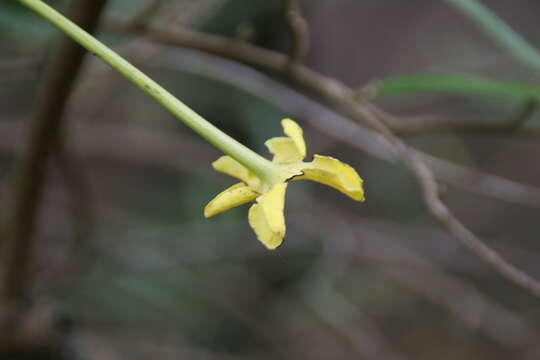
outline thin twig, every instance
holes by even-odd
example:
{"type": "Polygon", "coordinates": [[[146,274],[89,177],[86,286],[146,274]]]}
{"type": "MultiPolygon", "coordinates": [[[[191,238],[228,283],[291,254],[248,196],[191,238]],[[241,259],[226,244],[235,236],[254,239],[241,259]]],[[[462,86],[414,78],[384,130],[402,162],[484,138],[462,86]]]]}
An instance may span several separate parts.
{"type": "MultiPolygon", "coordinates": [[[[439,191],[437,183],[432,172],[422,160],[417,153],[412,151],[398,138],[389,131],[380,120],[381,128],[384,126],[382,135],[394,145],[397,153],[407,167],[413,174],[421,189],[425,205],[430,212],[448,232],[452,234],[484,261],[505,278],[516,285],[523,288],[536,297],[540,298],[540,283],[535,279],[506,261],[494,250],[487,245],[459,221],[452,212],[441,200],[439,196],[439,191]]],[[[363,109],[357,109],[365,113],[365,116],[369,116],[377,119],[374,115],[367,110],[363,109]]]]}
{"type": "Polygon", "coordinates": [[[485,121],[481,122],[467,121],[446,121],[431,117],[422,118],[416,117],[408,119],[401,117],[397,118],[388,114],[383,115],[392,131],[397,134],[408,135],[431,133],[444,133],[448,132],[458,134],[491,134],[512,135],[528,139],[540,139],[540,131],[533,129],[519,129],[537,112],[539,104],[537,100],[532,100],[525,103],[518,113],[510,120],[500,123],[491,122],[485,121]]]}
{"type": "MultiPolygon", "coordinates": [[[[232,62],[224,57],[218,57],[191,52],[184,49],[168,59],[160,59],[158,66],[191,73],[232,84],[261,98],[290,113],[294,113],[322,132],[383,161],[396,162],[397,160],[388,144],[379,140],[380,136],[376,133],[343,116],[314,100],[257,71],[237,63],[232,62]]],[[[419,155],[431,168],[439,181],[463,190],[505,201],[533,207],[540,207],[540,189],[530,185],[521,184],[501,177],[437,158],[417,150],[419,155]]],[[[264,63],[264,58],[254,57],[260,64],[264,63]]],[[[223,38],[224,42],[230,42],[227,38],[223,38]]]]}
{"type": "Polygon", "coordinates": [[[285,0],[285,15],[284,17],[287,23],[291,40],[291,48],[289,60],[287,67],[290,70],[297,65],[302,63],[309,49],[309,29],[307,21],[304,18],[301,13],[300,2],[299,0],[285,0]]]}
{"type": "MultiPolygon", "coordinates": [[[[304,66],[295,66],[294,78],[300,85],[308,89],[339,108],[348,116],[363,125],[377,132],[393,150],[394,155],[399,157],[414,176],[421,188],[425,205],[440,224],[507,280],[524,289],[540,299],[540,283],[533,278],[504,260],[492,249],[485,244],[461,223],[444,203],[439,199],[438,186],[432,173],[418,153],[403,143],[385,124],[386,119],[373,109],[379,109],[373,104],[366,102],[359,103],[354,95],[354,91],[335,79],[326,77],[304,66]]],[[[188,31],[178,31],[172,32],[166,31],[155,30],[151,31],[153,40],[172,45],[194,48],[223,56],[269,70],[281,72],[285,67],[289,58],[284,55],[243,43],[239,43],[215,36],[206,36],[188,31]]]]}

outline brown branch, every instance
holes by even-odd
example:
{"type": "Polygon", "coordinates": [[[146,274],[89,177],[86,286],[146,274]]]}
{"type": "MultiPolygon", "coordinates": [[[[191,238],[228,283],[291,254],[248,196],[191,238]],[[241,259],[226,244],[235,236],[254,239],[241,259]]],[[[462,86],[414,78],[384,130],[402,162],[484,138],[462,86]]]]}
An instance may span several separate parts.
{"type": "MultiPolygon", "coordinates": [[[[74,82],[81,66],[85,50],[68,38],[65,36],[50,58],[41,87],[35,112],[30,124],[29,136],[26,141],[21,162],[15,172],[15,180],[13,184],[13,198],[2,241],[0,280],[0,295],[7,304],[20,302],[30,289],[31,277],[30,265],[34,242],[34,235],[38,208],[47,171],[48,160],[54,149],[59,143],[63,113],[74,82]]],[[[91,32],[96,26],[99,16],[105,6],[106,0],[97,0],[93,1],[80,0],[73,2],[68,16],[82,27],[91,32]]]]}
{"type": "MultiPolygon", "coordinates": [[[[163,154],[173,154],[185,152],[194,152],[205,162],[211,162],[216,156],[215,152],[200,144],[178,134],[174,136],[158,131],[154,132],[137,128],[123,128],[122,137],[115,136],[119,131],[118,126],[109,125],[79,126],[73,129],[72,134],[75,138],[75,154],[83,154],[90,157],[105,157],[124,162],[156,164],[180,170],[187,168],[191,165],[190,159],[163,156],[163,154]],[[98,147],[95,139],[100,139],[98,147]]],[[[485,195],[489,195],[489,188],[509,188],[511,192],[518,193],[516,197],[524,198],[520,203],[515,199],[506,199],[526,205],[539,205],[531,201],[536,196],[535,189],[491,175],[442,161],[424,154],[418,153],[425,161],[439,173],[444,175],[445,180],[450,184],[460,185],[464,188],[474,192],[480,193],[477,188],[481,184],[487,185],[485,195]]],[[[344,136],[344,132],[354,138],[362,128],[358,126],[354,128],[341,127],[343,119],[336,114],[329,112],[321,119],[313,117],[309,118],[309,123],[337,140],[350,145],[361,151],[366,151],[366,143],[354,142],[344,136]],[[329,121],[336,127],[319,127],[329,121]]],[[[15,153],[18,148],[13,139],[19,138],[23,131],[21,127],[11,121],[0,125],[0,139],[0,152],[15,153]]],[[[290,108],[284,109],[289,112],[295,111],[290,108]]],[[[500,193],[508,192],[501,189],[500,193]]]]}
{"type": "Polygon", "coordinates": [[[302,63],[309,49],[309,29],[308,24],[302,15],[299,0],[284,0],[285,4],[285,12],[284,17],[288,26],[291,40],[291,50],[288,65],[286,70],[293,70],[294,67],[302,63]]]}
{"type": "MultiPolygon", "coordinates": [[[[161,44],[198,50],[237,61],[258,68],[278,73],[288,66],[288,57],[280,53],[249,44],[245,42],[213,35],[200,33],[184,29],[167,30],[161,29],[139,29],[137,33],[146,35],[152,40],[161,44]]],[[[394,132],[400,134],[410,134],[426,132],[449,131],[466,132],[507,133],[510,127],[506,124],[499,127],[492,124],[472,124],[468,122],[453,123],[445,122],[439,125],[432,119],[423,119],[416,117],[416,123],[410,121],[405,117],[391,115],[364,101],[360,102],[369,107],[370,111],[386,121],[389,128],[394,132]]],[[[336,98],[351,96],[351,91],[356,101],[359,99],[357,90],[350,89],[333,79],[315,72],[304,66],[298,66],[294,73],[300,78],[295,80],[308,89],[317,89],[317,93],[325,93],[325,99],[334,104],[338,102],[336,98]]],[[[540,138],[540,132],[533,130],[524,130],[516,129],[513,135],[534,139],[540,138]]],[[[122,23],[111,21],[107,25],[119,31],[124,31],[128,30],[122,23]]],[[[363,120],[359,119],[362,124],[369,127],[363,120]]],[[[359,98],[364,99],[365,95],[359,98]]]]}
{"type": "MultiPolygon", "coordinates": [[[[434,175],[417,152],[410,148],[385,125],[387,120],[374,104],[366,102],[358,102],[354,91],[335,79],[329,78],[304,66],[296,66],[294,70],[294,79],[298,84],[311,91],[340,109],[344,114],[370,129],[376,131],[391,148],[394,155],[398,157],[411,172],[420,186],[426,207],[445,229],[452,234],[502,276],[516,285],[526,290],[533,295],[540,298],[540,283],[530,276],[507,262],[462,224],[445,204],[439,198],[438,187],[434,175]]],[[[151,38],[165,44],[192,48],[231,58],[245,63],[272,71],[281,72],[287,65],[288,57],[278,53],[248,44],[232,41],[221,37],[204,35],[188,31],[171,31],[151,30],[151,38]]]]}
{"type": "Polygon", "coordinates": [[[380,134],[384,136],[388,141],[392,143],[397,153],[407,167],[412,173],[420,186],[425,204],[429,211],[448,232],[452,234],[479,257],[488,264],[502,276],[516,285],[526,290],[533,295],[540,298],[540,282],[511,264],[501,257],[496,251],[491,248],[460,222],[452,212],[440,199],[438,186],[432,171],[428,167],[422,160],[418,153],[409,148],[384,125],[382,119],[369,110],[373,105],[369,107],[356,107],[358,114],[362,114],[372,122],[378,121],[381,128],[380,134]]]}
{"type": "Polygon", "coordinates": [[[520,111],[512,118],[502,123],[470,121],[447,121],[433,117],[419,117],[409,118],[401,117],[397,118],[388,114],[383,115],[386,119],[390,128],[397,134],[406,135],[411,135],[427,133],[442,133],[471,134],[489,134],[512,135],[530,139],[540,139],[540,131],[532,129],[520,129],[537,111],[539,106],[538,101],[532,100],[525,103],[520,111]]]}
{"type": "MultiPolygon", "coordinates": [[[[387,143],[380,141],[380,135],[363,127],[326,106],[271,78],[262,73],[237,63],[232,62],[222,57],[217,57],[183,50],[161,59],[154,66],[193,74],[203,77],[233,85],[242,90],[250,93],[270,103],[284,111],[303,119],[313,127],[328,136],[381,160],[394,163],[398,160],[387,143]]],[[[496,199],[518,204],[540,208],[540,189],[534,186],[518,183],[501,177],[437,158],[417,150],[418,155],[429,165],[439,181],[460,189],[496,199]]]]}
{"type": "MultiPolygon", "coordinates": [[[[320,131],[384,161],[396,161],[386,145],[379,141],[376,133],[358,125],[327,107],[284,85],[246,67],[223,59],[194,53],[189,54],[185,51],[172,56],[160,57],[155,66],[171,68],[175,71],[188,72],[233,84],[262,98],[287,112],[295,112],[320,131]]],[[[463,190],[505,201],[533,207],[540,207],[540,189],[467,167],[437,158],[418,151],[419,156],[429,165],[439,181],[463,190]]],[[[130,42],[128,46],[122,46],[121,52],[123,56],[137,63],[147,63],[149,56],[153,57],[164,49],[154,40],[151,44],[148,37],[141,37],[130,42]]],[[[84,78],[102,78],[98,83],[103,87],[110,79],[106,74],[111,70],[92,58],[88,75],[84,78]]],[[[111,90],[91,90],[99,93],[102,100],[98,98],[92,103],[99,104],[108,98],[111,90]]],[[[77,97],[85,98],[86,89],[84,85],[75,93],[75,103],[77,97]]],[[[223,39],[230,43],[232,48],[237,44],[242,42],[229,39],[223,39]]],[[[121,24],[115,23],[116,28],[122,28],[121,24]]],[[[202,39],[208,36],[199,33],[202,39]]]]}
{"type": "Polygon", "coordinates": [[[523,125],[533,117],[539,108],[539,104],[538,100],[535,99],[527,101],[521,110],[508,124],[509,130],[516,130],[523,125]]]}

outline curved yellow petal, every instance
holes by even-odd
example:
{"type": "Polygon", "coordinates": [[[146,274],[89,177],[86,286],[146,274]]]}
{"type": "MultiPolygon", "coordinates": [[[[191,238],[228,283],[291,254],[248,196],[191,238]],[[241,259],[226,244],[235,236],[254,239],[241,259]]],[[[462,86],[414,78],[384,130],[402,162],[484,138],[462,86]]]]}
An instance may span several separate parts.
{"type": "Polygon", "coordinates": [[[296,122],[288,118],[281,121],[282,126],[286,135],[293,140],[299,153],[301,156],[301,160],[305,159],[306,153],[306,145],[303,136],[303,130],[296,122]]]}
{"type": "Polygon", "coordinates": [[[330,186],[336,189],[357,201],[364,201],[363,181],[352,167],[334,158],[320,155],[315,155],[313,161],[309,163],[304,163],[302,170],[304,174],[293,179],[295,180],[308,179],[314,181],[330,186]]]}
{"type": "Polygon", "coordinates": [[[256,233],[258,239],[270,250],[276,249],[283,241],[286,230],[284,215],[284,210],[285,192],[287,187],[287,183],[280,183],[271,187],[269,191],[258,198],[256,203],[250,208],[248,218],[250,225],[256,233]]]}
{"type": "Polygon", "coordinates": [[[287,137],[275,137],[266,141],[265,144],[269,150],[274,156],[272,160],[275,163],[280,164],[284,164],[296,162],[300,161],[304,158],[298,151],[296,146],[293,140],[287,137]]]}
{"type": "Polygon", "coordinates": [[[255,174],[238,162],[229,156],[222,156],[212,163],[213,168],[217,171],[224,173],[230,176],[234,177],[243,181],[251,187],[255,189],[259,189],[260,182],[259,178],[255,174]]]}
{"type": "Polygon", "coordinates": [[[303,137],[303,131],[297,123],[290,119],[283,119],[281,123],[284,131],[287,137],[274,137],[265,142],[265,144],[274,157],[272,161],[279,164],[284,164],[296,162],[303,160],[306,155],[306,146],[303,137]]]}
{"type": "Polygon", "coordinates": [[[255,200],[259,194],[249,187],[242,183],[238,183],[226,189],[209,202],[204,209],[204,216],[208,218],[232,208],[255,200]]]}

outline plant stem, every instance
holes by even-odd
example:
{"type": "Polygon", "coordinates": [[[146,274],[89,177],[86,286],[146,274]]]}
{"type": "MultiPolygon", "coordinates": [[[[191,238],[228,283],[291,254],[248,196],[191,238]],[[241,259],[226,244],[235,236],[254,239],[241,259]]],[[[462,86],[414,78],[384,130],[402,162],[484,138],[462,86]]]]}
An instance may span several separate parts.
{"type": "Polygon", "coordinates": [[[486,6],[475,0],[446,0],[476,23],[490,36],[512,55],[523,63],[540,72],[540,52],[532,45],[502,20],[486,6]]]}
{"type": "Polygon", "coordinates": [[[93,54],[99,57],[109,65],[123,75],[168,110],[186,125],[206,140],[224,153],[230,156],[252,171],[265,182],[274,183],[287,176],[287,171],[256,153],[229,136],[210,123],[166,90],[127,61],[72,22],[40,0],[17,0],[26,6],[62,31],[93,54]]]}

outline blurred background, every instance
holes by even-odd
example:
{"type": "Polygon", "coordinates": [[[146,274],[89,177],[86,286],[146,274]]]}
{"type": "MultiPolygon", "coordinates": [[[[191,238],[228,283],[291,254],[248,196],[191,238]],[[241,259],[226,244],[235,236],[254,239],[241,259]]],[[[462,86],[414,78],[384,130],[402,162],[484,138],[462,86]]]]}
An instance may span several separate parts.
{"type": "MultiPolygon", "coordinates": [[[[367,202],[356,203],[330,188],[304,181],[290,185],[286,203],[287,238],[278,250],[270,253],[258,242],[247,222],[248,205],[236,208],[210,219],[203,219],[202,207],[235,180],[212,170],[211,163],[221,155],[133,85],[92,56],[86,56],[71,89],[58,134],[46,134],[55,150],[40,155],[38,175],[44,179],[33,199],[36,219],[16,217],[17,187],[26,180],[17,175],[32,141],[49,130],[32,131],[38,106],[55,88],[44,89],[48,67],[61,45],[61,33],[14,1],[0,1],[0,214],[3,245],[13,241],[13,222],[28,230],[22,250],[25,261],[11,259],[14,246],[4,245],[0,258],[16,270],[14,285],[19,289],[15,298],[0,303],[0,319],[10,326],[0,327],[0,359],[441,359],[540,359],[540,304],[537,298],[506,280],[441,228],[426,210],[414,178],[368,132],[321,95],[274,68],[198,50],[183,32],[218,36],[225,48],[248,43],[286,55],[293,47],[284,14],[285,0],[108,0],[95,35],[133,63],[214,124],[265,156],[264,140],[281,134],[280,119],[291,116],[303,126],[309,158],[315,153],[333,156],[355,167],[364,180],[367,202]],[[184,34],[184,45],[153,35],[153,29],[166,29],[184,34]]],[[[434,157],[443,200],[469,228],[511,263],[540,279],[539,209],[540,205],[540,116],[536,114],[540,72],[498,41],[450,1],[411,1],[309,0],[300,3],[309,27],[310,46],[304,61],[308,67],[357,91],[360,101],[371,101],[392,115],[392,128],[411,146],[434,157]]],[[[486,0],[482,2],[529,42],[540,46],[539,1],[486,0]]],[[[46,1],[64,14],[79,1],[46,1]]]]}

